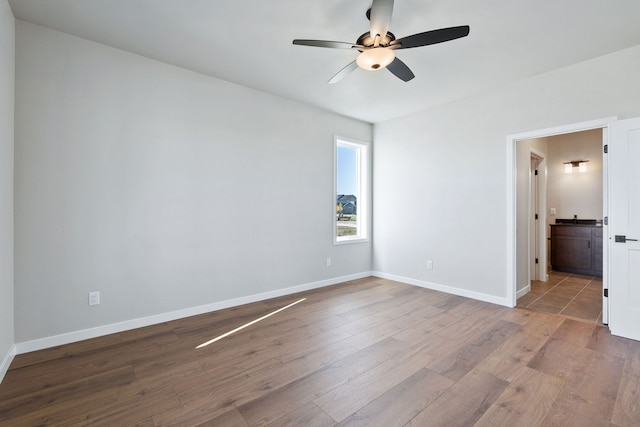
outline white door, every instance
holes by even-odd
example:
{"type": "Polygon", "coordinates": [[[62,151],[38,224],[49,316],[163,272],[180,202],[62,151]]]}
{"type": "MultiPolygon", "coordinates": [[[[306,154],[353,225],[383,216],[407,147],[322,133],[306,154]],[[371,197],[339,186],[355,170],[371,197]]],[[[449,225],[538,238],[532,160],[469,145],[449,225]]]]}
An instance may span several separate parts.
{"type": "Polygon", "coordinates": [[[640,118],[612,122],[610,129],[610,140],[608,149],[609,163],[609,193],[609,224],[608,228],[609,258],[609,300],[610,304],[609,327],[613,334],[640,341],[640,118]]]}

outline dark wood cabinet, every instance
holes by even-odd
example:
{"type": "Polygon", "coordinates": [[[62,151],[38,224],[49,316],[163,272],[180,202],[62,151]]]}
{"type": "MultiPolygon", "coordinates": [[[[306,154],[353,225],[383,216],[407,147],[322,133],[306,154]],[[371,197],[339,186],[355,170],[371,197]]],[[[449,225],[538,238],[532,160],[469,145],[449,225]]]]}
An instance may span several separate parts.
{"type": "Polygon", "coordinates": [[[603,231],[602,227],[590,225],[570,224],[553,224],[551,227],[551,259],[552,269],[556,271],[567,272],[589,275],[602,276],[603,252],[603,231]]]}

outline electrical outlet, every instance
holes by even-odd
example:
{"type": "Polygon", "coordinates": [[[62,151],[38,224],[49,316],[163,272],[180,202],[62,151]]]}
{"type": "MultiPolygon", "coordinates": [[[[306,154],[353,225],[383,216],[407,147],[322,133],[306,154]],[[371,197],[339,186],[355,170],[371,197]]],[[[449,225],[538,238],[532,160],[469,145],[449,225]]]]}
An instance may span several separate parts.
{"type": "Polygon", "coordinates": [[[96,291],[89,293],[89,304],[90,306],[95,305],[99,305],[100,303],[100,292],[96,291]]]}
{"type": "Polygon", "coordinates": [[[327,258],[326,261],[326,265],[327,267],[331,267],[332,266],[332,262],[331,258],[327,258]]]}
{"type": "Polygon", "coordinates": [[[427,269],[432,270],[433,268],[433,261],[431,260],[427,260],[427,269]]]}

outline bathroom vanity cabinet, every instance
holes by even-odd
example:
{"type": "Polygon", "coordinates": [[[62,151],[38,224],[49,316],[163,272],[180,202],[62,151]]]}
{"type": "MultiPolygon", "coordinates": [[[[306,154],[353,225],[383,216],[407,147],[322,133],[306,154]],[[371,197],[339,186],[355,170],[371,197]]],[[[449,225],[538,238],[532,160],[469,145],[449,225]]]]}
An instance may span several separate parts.
{"type": "Polygon", "coordinates": [[[603,231],[602,226],[583,224],[552,224],[550,237],[551,243],[551,262],[553,271],[568,272],[587,275],[602,276],[603,254],[603,231]]]}

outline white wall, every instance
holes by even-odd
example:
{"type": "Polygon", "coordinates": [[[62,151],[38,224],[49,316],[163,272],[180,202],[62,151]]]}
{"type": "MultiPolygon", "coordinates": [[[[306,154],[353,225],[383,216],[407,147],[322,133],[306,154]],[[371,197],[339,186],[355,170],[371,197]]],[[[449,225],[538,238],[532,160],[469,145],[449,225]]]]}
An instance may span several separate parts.
{"type": "Polygon", "coordinates": [[[374,269],[389,277],[403,278],[413,283],[431,286],[437,285],[453,291],[507,304],[507,286],[513,289],[514,283],[507,283],[506,246],[507,227],[506,136],[617,115],[622,118],[640,116],[640,45],[622,51],[541,75],[443,106],[379,124],[374,127],[375,150],[374,163],[374,269]],[[433,270],[426,270],[426,259],[433,259],[433,270]]]}
{"type": "Polygon", "coordinates": [[[371,243],[335,246],[331,243],[335,209],[333,190],[333,134],[370,142],[372,125],[343,117],[20,21],[16,22],[16,218],[15,223],[16,339],[18,343],[214,303],[367,273],[371,262],[371,243]],[[101,291],[101,305],[89,307],[86,296],[91,291],[101,291]],[[333,267],[326,268],[326,257],[332,257],[333,267]]]}
{"type": "Polygon", "coordinates": [[[549,223],[555,223],[556,218],[571,218],[575,215],[582,219],[603,219],[602,155],[602,129],[587,131],[549,137],[548,189],[547,196],[548,208],[556,208],[556,216],[548,216],[549,223]],[[587,164],[587,172],[579,174],[576,167],[571,175],[564,172],[564,162],[574,160],[586,160],[590,160],[587,164]]]}
{"type": "Polygon", "coordinates": [[[13,244],[13,191],[14,169],[13,161],[14,155],[14,75],[15,53],[15,21],[8,3],[4,0],[0,0],[0,66],[0,382],[11,361],[14,350],[14,287],[13,264],[14,255],[13,244]]]}

